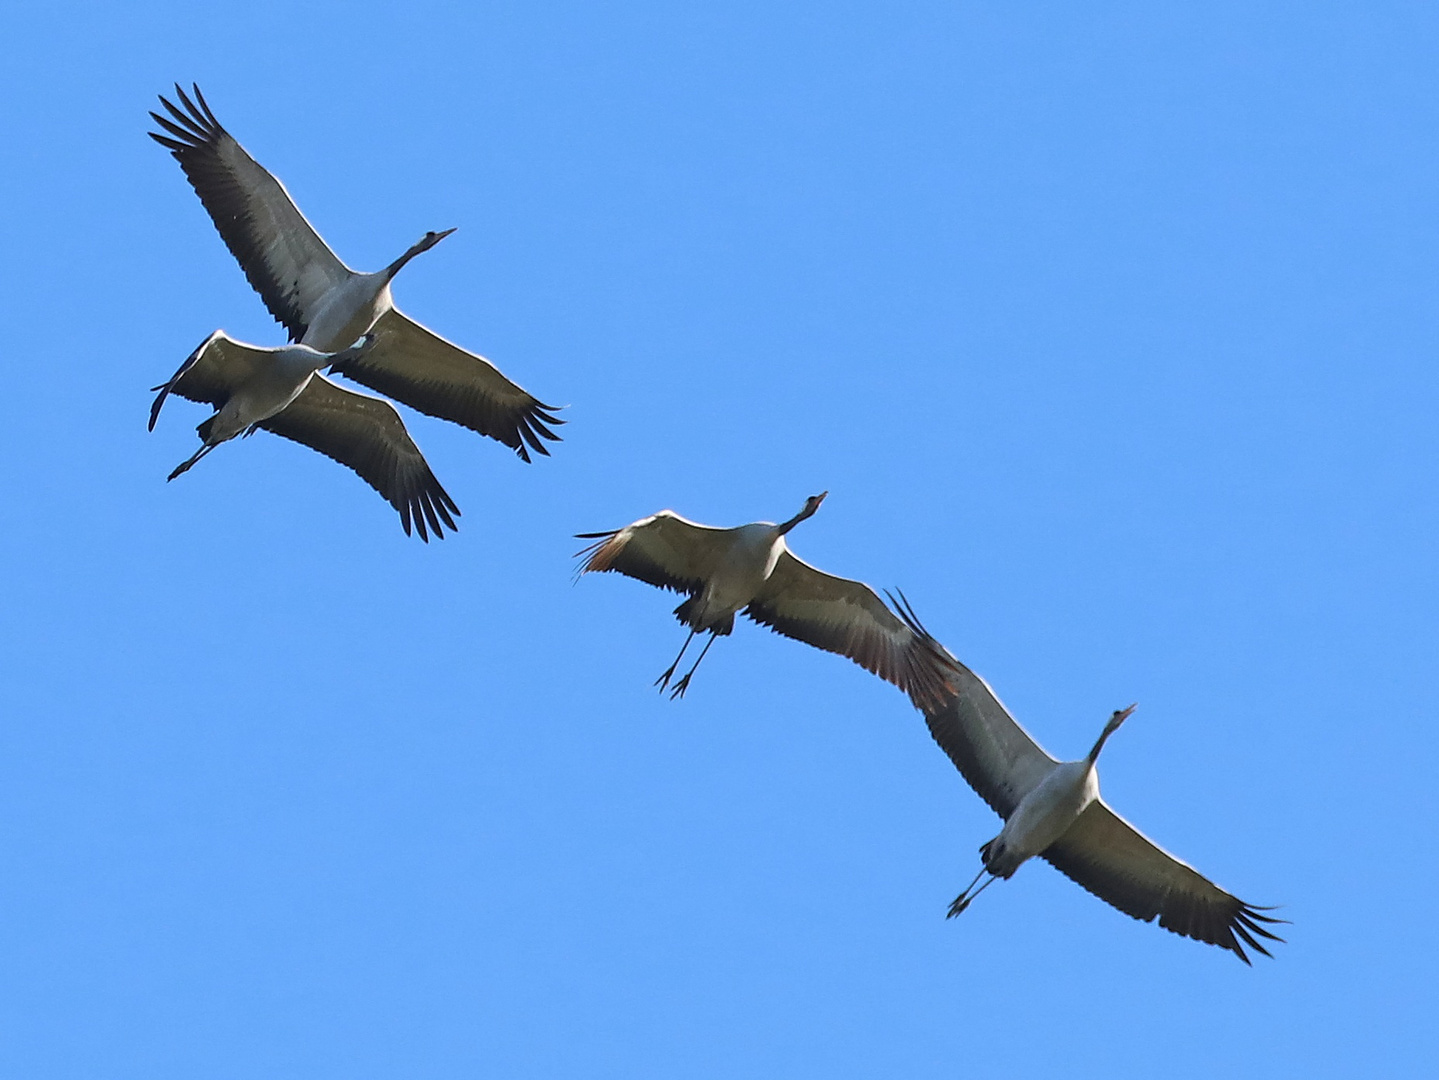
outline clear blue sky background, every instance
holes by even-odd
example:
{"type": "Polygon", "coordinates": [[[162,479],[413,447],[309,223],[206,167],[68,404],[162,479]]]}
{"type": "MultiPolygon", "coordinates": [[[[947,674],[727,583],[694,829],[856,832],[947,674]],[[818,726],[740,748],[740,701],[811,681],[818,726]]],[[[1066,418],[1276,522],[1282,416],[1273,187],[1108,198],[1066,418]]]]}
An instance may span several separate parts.
{"type": "Polygon", "coordinates": [[[1436,414],[1439,410],[1439,11],[1421,4],[527,3],[14,5],[0,18],[4,325],[0,780],[0,1075],[49,1078],[694,1077],[1417,1075],[1435,1066],[1436,414]],[[1284,905],[1290,943],[1254,965],[1128,919],[1036,863],[952,922],[942,917],[999,822],[960,780],[900,694],[852,665],[745,624],[713,650],[684,703],[662,701],[649,686],[682,640],[669,596],[615,576],[570,583],[573,532],[615,527],[666,506],[717,525],[783,517],[825,487],[832,497],[793,537],[796,552],[827,570],[905,589],[932,629],[1056,754],[1078,756],[1113,707],[1142,704],[1103,760],[1107,797],[1152,836],[1246,899],[1284,905]],[[460,230],[398,279],[397,301],[418,319],[489,357],[570,419],[554,457],[526,467],[498,445],[414,415],[411,429],[464,513],[458,536],[422,546],[360,481],[316,455],[267,435],[226,447],[168,486],[205,410],[177,401],[147,435],[149,392],[216,326],[260,344],[282,341],[170,158],[146,138],[147,111],[174,80],[199,80],[223,122],[273,171],[350,265],[376,269],[430,227],[460,230]]]}

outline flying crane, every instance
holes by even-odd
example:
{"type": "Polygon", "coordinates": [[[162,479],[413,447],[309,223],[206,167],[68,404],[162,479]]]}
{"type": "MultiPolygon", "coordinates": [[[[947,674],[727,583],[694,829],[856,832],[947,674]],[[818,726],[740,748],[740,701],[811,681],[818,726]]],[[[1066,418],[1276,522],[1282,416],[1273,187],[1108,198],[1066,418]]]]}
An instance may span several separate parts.
{"type": "Polygon", "coordinates": [[[683,696],[695,671],[717,637],[731,634],[738,612],[784,635],[845,656],[907,692],[918,707],[939,708],[951,693],[951,658],[927,635],[919,635],[865,584],[824,573],[790,554],[784,538],[797,525],[814,514],[829,493],[809,497],[799,512],[781,524],[759,522],[726,529],[693,523],[667,509],[614,531],[576,534],[596,542],[576,555],[584,560],[578,573],[614,571],[688,596],[673,612],[690,631],[675,661],[655,682],[663,693],[695,635],[707,632],[711,635],[691,669],[674,685],[671,698],[683,696]]]}
{"type": "MultiPolygon", "coordinates": [[[[1037,854],[1089,892],[1139,921],[1157,920],[1163,929],[1232,951],[1248,965],[1245,947],[1269,957],[1262,940],[1283,941],[1266,927],[1282,922],[1220,888],[1187,864],[1156,845],[1116,813],[1099,794],[1095,763],[1107,740],[1133,712],[1135,706],[1113,712],[1086,758],[1062,763],[1051,756],[1017,723],[985,682],[954,658],[956,696],[925,714],[930,733],[974,790],[1006,821],[1001,833],[981,847],[982,869],[949,908],[949,917],[957,916],[994,880],[1011,877],[1021,864],[1037,854]]],[[[904,612],[911,626],[928,637],[910,611],[904,612]]]]}
{"type": "Polygon", "coordinates": [[[170,380],[152,389],[159,392],[151,408],[148,427],[151,432],[170,393],[213,406],[216,412],[197,427],[203,446],[169,474],[169,481],[181,475],[220,444],[259,428],[306,445],[352,469],[398,510],[405,533],[410,534],[412,520],[422,540],[428,541],[428,531],[442,539],[444,526],[453,531],[459,510],[435,477],[393,406],[383,400],[341,388],[319,372],[330,364],[342,369],[374,344],[368,336],[359,345],[332,355],[300,344],[267,349],[242,343],[217,330],[196,348],[170,380]]]}

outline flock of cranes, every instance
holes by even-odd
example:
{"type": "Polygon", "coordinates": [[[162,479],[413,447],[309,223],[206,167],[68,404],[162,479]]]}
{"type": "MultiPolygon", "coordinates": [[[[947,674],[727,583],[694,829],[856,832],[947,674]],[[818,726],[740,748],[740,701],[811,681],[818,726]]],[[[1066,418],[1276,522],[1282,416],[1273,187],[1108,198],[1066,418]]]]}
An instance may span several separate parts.
{"type": "MultiPolygon", "coordinates": [[[[1115,711],[1085,758],[1061,763],[1045,752],[1011,716],[988,686],[930,636],[903,595],[885,600],[866,584],[820,571],[789,552],[787,534],[818,511],[828,493],[811,496],[791,519],[723,528],[694,523],[666,509],[617,530],[587,533],[578,574],[612,571],[685,596],[673,614],[689,632],[676,659],[655,683],[680,699],[715,639],[732,633],[737,613],[819,649],[843,655],[902,690],[924,715],[931,734],[965,779],[1005,823],[999,834],[981,847],[981,870],[948,910],[957,916],[988,886],[1036,855],[1125,914],[1230,951],[1249,964],[1246,948],[1267,955],[1276,919],[1225,891],[1139,833],[1100,797],[1095,763],[1106,742],[1136,707],[1115,711]],[[710,635],[689,671],[671,683],[696,634],[710,635]]],[[[324,243],[279,183],[221,126],[196,85],[192,96],[176,85],[177,103],[160,97],[164,113],[150,113],[160,130],[149,135],[173,154],[233,256],[291,342],[274,348],[245,344],[217,330],[159,387],[148,422],[152,431],[170,393],[213,407],[198,429],[202,447],[170,473],[173,481],[222,443],[262,429],[308,446],[353,470],[393,506],[407,535],[414,529],[423,541],[455,530],[459,509],[434,475],[392,403],[341,386],[326,375],[342,376],[425,414],[461,425],[511,447],[526,463],[546,449],[562,419],[485,359],[436,335],[394,308],[390,283],[405,265],[455,231],[428,232],[389,265],[371,274],[349,270],[324,243]]]]}
{"type": "Polygon", "coordinates": [[[398,510],[407,535],[413,522],[422,540],[454,528],[458,509],[439,484],[393,408],[378,399],[343,389],[319,373],[325,368],[424,413],[453,422],[506,444],[528,463],[531,450],[547,456],[545,441],[559,438],[550,428],[562,423],[549,407],[506,378],[488,361],[449,342],[402,314],[393,304],[390,283],[405,265],[455,231],[428,232],[385,268],[369,274],[350,270],[325,244],[274,176],[257,163],[215,118],[197,85],[192,98],[176,85],[178,104],[159,98],[168,116],[150,113],[163,132],[150,135],[176,158],[224,241],[274,318],[288,330],[291,346],[266,350],[213,334],[159,391],[150,426],[168,392],[214,406],[216,415],[198,426],[203,448],[170,475],[173,480],[218,444],[261,427],[309,446],[352,468],[398,510]]]}

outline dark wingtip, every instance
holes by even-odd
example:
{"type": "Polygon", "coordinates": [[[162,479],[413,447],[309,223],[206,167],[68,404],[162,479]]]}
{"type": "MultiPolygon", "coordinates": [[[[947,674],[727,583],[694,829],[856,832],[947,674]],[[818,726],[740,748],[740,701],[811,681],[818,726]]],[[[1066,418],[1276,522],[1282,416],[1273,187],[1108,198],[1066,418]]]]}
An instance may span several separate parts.
{"type": "Polygon", "coordinates": [[[221,126],[208,105],[197,83],[192,82],[192,87],[196,100],[199,104],[207,120],[219,130],[221,126]]]}
{"type": "Polygon", "coordinates": [[[153,388],[151,392],[158,394],[151,407],[146,431],[152,432],[155,428],[158,418],[168,394],[171,383],[166,383],[153,388]]]}

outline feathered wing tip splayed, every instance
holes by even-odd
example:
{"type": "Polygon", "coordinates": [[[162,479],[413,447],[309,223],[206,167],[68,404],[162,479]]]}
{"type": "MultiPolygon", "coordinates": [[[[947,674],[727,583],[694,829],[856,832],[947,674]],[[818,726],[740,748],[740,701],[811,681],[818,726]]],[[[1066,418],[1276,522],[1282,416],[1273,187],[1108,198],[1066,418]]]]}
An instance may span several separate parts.
{"type": "Polygon", "coordinates": [[[929,632],[922,623],[902,590],[884,591],[895,613],[915,636],[915,648],[924,655],[926,662],[914,665],[916,685],[909,691],[916,707],[927,713],[939,711],[959,693],[954,681],[960,673],[960,669],[953,657],[929,632]]]}
{"type": "Polygon", "coordinates": [[[162,105],[178,124],[153,111],[149,113],[152,119],[174,138],[170,138],[156,133],[149,133],[152,139],[174,153],[182,153],[193,148],[196,143],[218,138],[227,133],[214,116],[196,83],[192,83],[193,103],[177,81],[173,86],[177,97],[184,107],[184,112],[161,95],[159,99],[162,105]]]}
{"type": "MultiPolygon", "coordinates": [[[[1241,903],[1239,910],[1234,915],[1229,928],[1251,948],[1262,955],[1272,959],[1272,955],[1253,935],[1257,934],[1270,941],[1284,943],[1285,939],[1257,925],[1261,922],[1270,925],[1286,924],[1290,921],[1259,914],[1260,911],[1275,910],[1273,906],[1263,907],[1241,903]]],[[[1234,942],[1229,948],[1248,965],[1252,963],[1238,943],[1234,942]]]]}
{"type": "Polygon", "coordinates": [[[446,526],[452,533],[459,530],[454,518],[462,515],[459,508],[427,467],[423,473],[413,478],[389,500],[400,516],[403,530],[407,536],[411,535],[412,524],[423,542],[428,543],[430,532],[437,539],[444,539],[446,526]]]}
{"type": "Polygon", "coordinates": [[[613,544],[622,529],[598,532],[573,534],[575,538],[594,541],[574,553],[573,558],[580,560],[573,571],[572,583],[577,584],[586,573],[608,571],[621,545],[613,544]]]}
{"type": "Polygon", "coordinates": [[[621,530],[610,530],[597,532],[573,534],[574,538],[594,541],[573,554],[575,559],[585,559],[580,565],[577,574],[607,570],[612,557],[601,556],[601,552],[611,540],[615,539],[621,530]]]}

